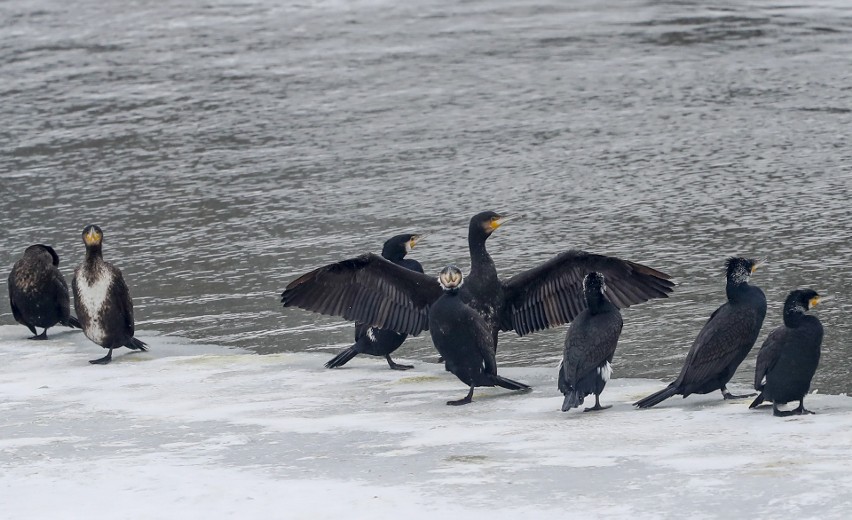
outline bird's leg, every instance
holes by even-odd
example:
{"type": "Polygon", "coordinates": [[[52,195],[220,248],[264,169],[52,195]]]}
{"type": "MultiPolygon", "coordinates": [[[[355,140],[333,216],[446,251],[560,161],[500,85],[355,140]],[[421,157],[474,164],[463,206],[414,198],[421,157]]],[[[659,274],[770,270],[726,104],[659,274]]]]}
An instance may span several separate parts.
{"type": "Polygon", "coordinates": [[[599,396],[599,394],[595,394],[595,397],[596,401],[594,407],[586,408],[585,407],[584,412],[595,411],[604,410],[612,407],[610,406],[612,405],[602,406],[600,405],[599,396]]]}
{"type": "Polygon", "coordinates": [[[35,335],[34,336],[29,338],[31,340],[46,340],[48,339],[47,334],[47,328],[45,328],[43,332],[40,334],[36,334],[36,330],[33,326],[31,329],[35,335]]]}
{"type": "Polygon", "coordinates": [[[724,400],[740,399],[752,397],[756,395],[755,393],[746,394],[742,395],[736,395],[732,394],[727,390],[726,386],[722,386],[721,390],[724,400]]]}
{"type": "Polygon", "coordinates": [[[409,370],[415,367],[412,365],[405,365],[396,363],[391,359],[390,355],[386,355],[385,357],[389,366],[393,370],[409,370]]]}
{"type": "Polygon", "coordinates": [[[801,399],[798,407],[792,410],[786,411],[782,411],[777,408],[777,404],[773,403],[773,416],[783,417],[797,415],[813,414],[815,413],[804,408],[803,399],[801,399]]]}
{"type": "Polygon", "coordinates": [[[794,410],[793,410],[796,414],[801,415],[806,415],[815,414],[815,412],[808,410],[804,407],[804,402],[803,404],[804,398],[800,399],[799,406],[794,410]]]}
{"type": "Polygon", "coordinates": [[[102,358],[97,359],[88,361],[92,364],[98,364],[103,365],[107,364],[111,362],[112,354],[112,350],[114,350],[110,348],[107,355],[102,358]]]}
{"type": "Polygon", "coordinates": [[[468,404],[472,402],[472,397],[474,390],[474,386],[471,386],[469,391],[467,395],[463,398],[458,400],[452,401],[447,401],[446,405],[454,406],[458,406],[468,404]]]}

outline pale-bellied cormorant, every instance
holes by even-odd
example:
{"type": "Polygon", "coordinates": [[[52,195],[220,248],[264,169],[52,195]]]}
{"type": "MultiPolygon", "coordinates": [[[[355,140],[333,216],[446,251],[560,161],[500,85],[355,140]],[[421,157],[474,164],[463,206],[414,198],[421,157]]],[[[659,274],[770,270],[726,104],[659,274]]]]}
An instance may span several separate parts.
{"type": "Polygon", "coordinates": [[[54,249],[48,245],[36,244],[28,247],[21,258],[15,263],[8,278],[8,286],[11,310],[15,320],[28,328],[35,335],[28,339],[39,340],[47,340],[47,329],[57,324],[73,328],[81,328],[81,325],[76,318],[70,315],[70,301],[68,287],[64,278],[58,268],[59,258],[54,249]],[[37,333],[36,326],[44,329],[41,335],[37,333]]]}
{"type": "Polygon", "coordinates": [[[526,390],[530,388],[526,385],[497,375],[495,353],[492,331],[481,314],[464,302],[460,294],[463,283],[462,271],[452,264],[441,271],[438,278],[444,294],[431,306],[429,318],[429,329],[434,345],[444,360],[446,370],[451,372],[470,387],[468,394],[460,400],[448,401],[447,405],[461,405],[471,403],[474,387],[485,386],[498,386],[511,390],[526,390]]]}
{"type": "Polygon", "coordinates": [[[584,289],[587,306],[572,322],[566,336],[563,357],[558,376],[558,388],[565,396],[562,407],[562,412],[577,407],[584,402],[585,395],[595,394],[595,406],[583,411],[605,410],[611,406],[601,406],[599,398],[611,374],[611,364],[623,324],[621,313],[618,308],[606,299],[605,294],[606,290],[605,277],[599,273],[594,272],[587,275],[584,282],[584,289]]]}
{"type": "Polygon", "coordinates": [[[818,318],[805,312],[819,303],[820,297],[814,290],[794,290],[787,296],[783,309],[783,324],[771,332],[762,345],[757,357],[755,376],[755,387],[760,393],[749,408],[755,408],[765,400],[773,402],[773,415],[784,416],[814,413],[804,408],[803,400],[809,390],[811,382],[819,363],[821,342],[823,338],[823,327],[818,318]],[[777,405],[799,400],[799,407],[789,411],[780,411],[777,405]]]}
{"type": "Polygon", "coordinates": [[[134,337],[134,324],[132,300],[120,270],[103,260],[102,251],[103,231],[96,225],[88,225],[83,229],[82,236],[86,249],[85,260],[76,268],[72,284],[75,300],[75,308],[85,335],[96,344],[108,349],[108,353],[105,357],[89,361],[93,364],[105,364],[110,363],[113,349],[125,346],[133,350],[147,351],[147,345],[134,337]]]}
{"type": "MultiPolygon", "coordinates": [[[[384,356],[390,368],[396,370],[406,370],[414,367],[410,365],[396,364],[389,355],[401,346],[407,335],[366,325],[362,323],[356,323],[355,332],[355,344],[344,350],[324,365],[328,368],[336,368],[344,365],[358,354],[365,354],[377,356],[384,356]]],[[[392,263],[420,273],[424,272],[420,263],[414,260],[405,258],[406,254],[412,250],[423,235],[407,234],[401,234],[391,238],[384,243],[381,256],[392,263]]]]}
{"type": "MultiPolygon", "coordinates": [[[[666,274],[645,266],[613,257],[572,250],[560,254],[540,265],[517,275],[504,282],[498,278],[495,266],[485,247],[486,240],[507,218],[489,211],[475,215],[470,221],[468,237],[472,269],[459,293],[462,300],[480,314],[491,331],[495,348],[498,330],[512,330],[521,335],[569,322],[586,307],[582,284],[586,274],[595,270],[606,276],[610,301],[620,308],[656,298],[665,298],[674,286],[666,274]]],[[[375,255],[363,255],[316,269],[291,282],[282,294],[282,302],[285,307],[294,306],[324,314],[341,316],[346,319],[397,332],[415,335],[428,327],[429,306],[442,295],[441,286],[433,278],[401,268],[375,255]]]]}
{"type": "Polygon", "coordinates": [[[748,397],[732,395],[726,387],[740,363],[744,360],[756,341],[766,313],[766,299],[761,289],[748,283],[750,276],[760,264],[758,260],[736,257],[727,259],[726,290],[728,301],[715,311],[699,333],[690,349],[678,378],[667,387],[635,403],[640,408],[651,407],[676,394],[681,394],[684,398],[693,393],[704,394],[720,389],[725,399],[748,397]]]}

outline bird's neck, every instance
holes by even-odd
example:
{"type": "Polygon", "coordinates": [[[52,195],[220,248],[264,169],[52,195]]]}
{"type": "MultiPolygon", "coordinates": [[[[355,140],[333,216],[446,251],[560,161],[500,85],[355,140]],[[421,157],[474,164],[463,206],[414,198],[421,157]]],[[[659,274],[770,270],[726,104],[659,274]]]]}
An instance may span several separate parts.
{"type": "Polygon", "coordinates": [[[746,281],[737,282],[729,279],[726,286],[726,294],[728,299],[732,301],[738,301],[748,290],[750,286],[746,281]]]}
{"type": "Polygon", "coordinates": [[[789,306],[785,306],[783,319],[786,326],[790,328],[796,328],[803,322],[806,316],[805,309],[800,305],[793,305],[789,306]]]}
{"type": "Polygon", "coordinates": [[[480,272],[485,269],[492,271],[496,274],[493,261],[486,248],[486,241],[488,237],[483,235],[481,231],[477,232],[472,228],[469,232],[469,248],[471,260],[471,272],[480,272]]]}
{"type": "Polygon", "coordinates": [[[88,265],[93,265],[101,261],[102,261],[102,245],[92,245],[86,247],[85,263],[88,265]]]}
{"type": "Polygon", "coordinates": [[[397,246],[393,248],[383,248],[381,255],[384,258],[394,263],[398,263],[402,261],[405,257],[406,253],[405,249],[400,250],[397,246]]]}
{"type": "Polygon", "coordinates": [[[586,300],[587,306],[592,314],[597,314],[603,311],[605,306],[606,300],[602,292],[595,291],[593,292],[587,292],[585,296],[586,300]]]}

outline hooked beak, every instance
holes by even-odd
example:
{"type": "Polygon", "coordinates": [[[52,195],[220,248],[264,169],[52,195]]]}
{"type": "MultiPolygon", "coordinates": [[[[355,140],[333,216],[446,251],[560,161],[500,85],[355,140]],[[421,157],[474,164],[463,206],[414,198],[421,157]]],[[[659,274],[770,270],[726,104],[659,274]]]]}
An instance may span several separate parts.
{"type": "Polygon", "coordinates": [[[820,296],[815,296],[809,300],[809,305],[810,307],[814,307],[818,305],[822,299],[820,296]]]}
{"type": "Polygon", "coordinates": [[[763,266],[767,263],[767,259],[755,259],[755,260],[751,269],[751,274],[753,274],[758,268],[763,266]]]}
{"type": "Polygon", "coordinates": [[[406,252],[410,252],[416,245],[421,240],[429,234],[425,233],[423,234],[413,235],[405,245],[406,252]]]}
{"type": "Polygon", "coordinates": [[[491,231],[495,230],[510,220],[511,220],[517,217],[513,216],[508,216],[502,215],[491,221],[491,231]]]}
{"type": "Polygon", "coordinates": [[[99,243],[102,237],[95,228],[91,228],[84,236],[84,241],[86,245],[93,245],[99,243]]]}

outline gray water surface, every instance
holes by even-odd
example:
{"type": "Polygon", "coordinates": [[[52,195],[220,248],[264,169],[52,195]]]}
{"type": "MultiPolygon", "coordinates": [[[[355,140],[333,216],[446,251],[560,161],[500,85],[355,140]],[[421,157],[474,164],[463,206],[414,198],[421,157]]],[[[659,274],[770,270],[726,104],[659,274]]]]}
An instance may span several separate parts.
{"type": "MultiPolygon", "coordinates": [[[[680,284],[672,298],[627,309],[614,375],[673,379],[697,331],[724,298],[723,261],[729,254],[768,257],[769,263],[752,280],[766,291],[770,309],[759,342],[780,322],[780,306],[789,290],[808,286],[835,297],[815,309],[826,328],[823,361],[813,386],[824,392],[850,392],[852,261],[850,198],[852,194],[852,10],[845,2],[561,1],[480,0],[249,2],[4,0],[0,6],[0,266],[6,274],[27,245],[41,241],[55,246],[67,277],[84,255],[80,232],[86,223],[98,223],[105,231],[105,257],[123,270],[134,298],[138,328],[268,352],[287,350],[328,350],[329,356],[352,340],[352,324],[294,309],[280,309],[279,294],[290,280],[312,268],[367,251],[379,252],[384,239],[401,232],[433,232],[412,254],[432,274],[451,261],[467,269],[466,229],[469,216],[486,209],[522,216],[497,231],[487,243],[504,278],[574,247],[643,262],[672,274],[680,284]]],[[[503,335],[497,362],[507,365],[557,364],[566,328],[525,336],[503,335]]],[[[404,359],[435,360],[428,334],[408,341],[398,353],[404,359]]],[[[734,380],[748,385],[756,348],[734,380]]],[[[0,323],[14,323],[4,295],[0,308],[0,323]]]]}

